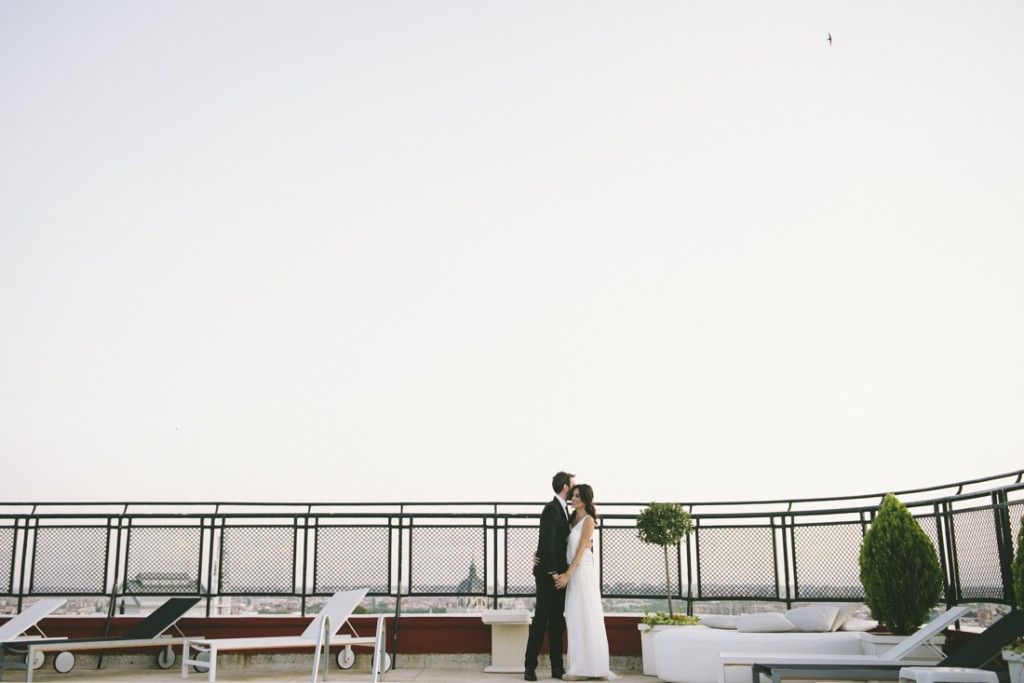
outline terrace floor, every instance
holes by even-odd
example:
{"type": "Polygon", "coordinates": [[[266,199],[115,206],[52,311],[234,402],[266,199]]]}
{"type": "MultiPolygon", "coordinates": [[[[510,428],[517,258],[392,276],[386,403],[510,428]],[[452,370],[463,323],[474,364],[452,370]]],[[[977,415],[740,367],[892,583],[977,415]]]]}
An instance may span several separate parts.
{"type": "MultiPolygon", "coordinates": [[[[50,681],[69,683],[79,680],[91,683],[125,683],[133,680],[142,683],[179,683],[183,681],[178,668],[167,670],[141,670],[137,669],[115,670],[81,670],[77,668],[69,674],[59,674],[48,666],[34,672],[34,680],[43,683],[50,681]]],[[[421,683],[511,683],[523,680],[522,674],[493,674],[471,669],[454,669],[403,667],[389,672],[379,679],[382,683],[395,683],[414,682],[421,683]]],[[[309,682],[311,677],[311,670],[263,671],[252,669],[231,669],[225,668],[218,671],[217,680],[236,683],[243,682],[264,683],[279,682],[286,683],[309,682]]],[[[327,681],[342,683],[363,683],[371,680],[369,672],[352,670],[347,671],[330,670],[327,681]]],[[[651,683],[657,679],[646,677],[635,671],[623,671],[618,680],[622,683],[651,683]]],[[[12,681],[24,680],[24,672],[10,670],[5,680],[12,681]]],[[[187,680],[197,683],[205,683],[207,676],[191,672],[187,680]]],[[[547,670],[538,669],[538,681],[552,681],[547,670]]]]}

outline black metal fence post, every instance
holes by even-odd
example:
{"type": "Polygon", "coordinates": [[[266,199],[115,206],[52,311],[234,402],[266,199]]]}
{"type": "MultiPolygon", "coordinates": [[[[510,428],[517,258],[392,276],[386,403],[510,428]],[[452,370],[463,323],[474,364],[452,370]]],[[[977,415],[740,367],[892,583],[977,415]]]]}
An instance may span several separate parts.
{"type": "Polygon", "coordinates": [[[403,549],[403,541],[405,521],[404,505],[400,505],[398,519],[398,545],[397,560],[396,602],[394,622],[392,632],[392,666],[397,669],[398,663],[398,650],[401,610],[402,588],[402,580],[404,560],[403,549]]]}

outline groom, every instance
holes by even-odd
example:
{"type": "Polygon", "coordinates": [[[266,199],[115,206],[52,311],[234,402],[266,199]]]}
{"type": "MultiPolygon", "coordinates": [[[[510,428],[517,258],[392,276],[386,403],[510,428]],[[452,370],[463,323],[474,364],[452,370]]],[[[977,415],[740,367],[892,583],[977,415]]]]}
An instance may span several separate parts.
{"type": "Polygon", "coordinates": [[[568,537],[570,532],[567,496],[575,484],[573,473],[559,472],[552,478],[552,487],[556,495],[544,508],[541,515],[537,555],[539,561],[533,569],[536,586],[536,603],[534,616],[530,626],[525,658],[525,681],[537,681],[536,670],[540,648],[546,631],[548,635],[552,677],[560,680],[565,672],[562,653],[564,625],[565,590],[556,588],[555,581],[569,568],[566,558],[568,537]]]}

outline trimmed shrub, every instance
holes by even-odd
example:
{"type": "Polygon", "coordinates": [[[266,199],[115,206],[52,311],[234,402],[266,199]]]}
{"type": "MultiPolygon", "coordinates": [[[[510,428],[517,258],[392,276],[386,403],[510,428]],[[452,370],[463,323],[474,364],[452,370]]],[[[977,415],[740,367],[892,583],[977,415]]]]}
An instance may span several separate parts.
{"type": "Polygon", "coordinates": [[[653,502],[642,510],[637,519],[637,536],[644,543],[661,546],[664,552],[666,585],[666,593],[670,619],[674,617],[672,604],[670,570],[668,549],[678,544],[683,537],[692,531],[692,520],[690,514],[677,503],[659,503],[653,502]]]}
{"type": "Polygon", "coordinates": [[[943,581],[941,569],[934,545],[904,505],[892,494],[886,494],[878,511],[862,543],[860,554],[860,579],[865,591],[867,604],[874,618],[883,623],[892,632],[899,635],[910,634],[926,621],[929,612],[941,596],[943,581]]]}

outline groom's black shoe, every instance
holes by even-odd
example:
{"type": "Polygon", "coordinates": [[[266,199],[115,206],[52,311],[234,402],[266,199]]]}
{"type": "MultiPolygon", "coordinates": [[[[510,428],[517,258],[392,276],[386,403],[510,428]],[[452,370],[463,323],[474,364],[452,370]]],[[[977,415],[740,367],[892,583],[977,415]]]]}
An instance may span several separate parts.
{"type": "Polygon", "coordinates": [[[552,672],[552,678],[557,679],[562,679],[566,671],[557,669],[553,669],[552,672]]]}
{"type": "Polygon", "coordinates": [[[524,680],[529,681],[537,681],[537,677],[535,671],[531,669],[525,669],[524,680]]]}

